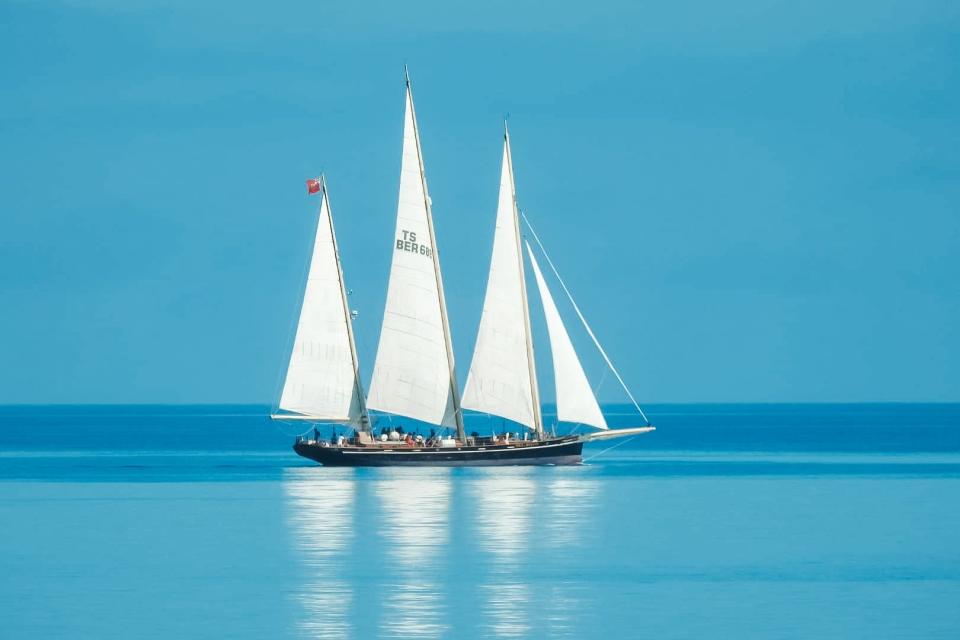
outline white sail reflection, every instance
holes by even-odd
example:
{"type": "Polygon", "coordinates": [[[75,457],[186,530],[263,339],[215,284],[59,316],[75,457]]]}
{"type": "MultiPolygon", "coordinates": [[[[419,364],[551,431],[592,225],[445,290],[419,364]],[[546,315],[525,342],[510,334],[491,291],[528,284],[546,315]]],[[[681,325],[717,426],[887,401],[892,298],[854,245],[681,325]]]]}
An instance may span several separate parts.
{"type": "Polygon", "coordinates": [[[451,490],[450,469],[383,469],[383,478],[374,482],[374,489],[380,500],[383,516],[378,533],[395,570],[384,585],[384,610],[381,615],[381,636],[397,638],[439,638],[448,632],[446,594],[440,587],[437,573],[449,542],[449,511],[451,490]]]}
{"type": "Polygon", "coordinates": [[[594,534],[592,514],[600,489],[599,482],[595,479],[583,477],[582,468],[555,469],[557,476],[568,475],[572,477],[552,477],[545,485],[547,514],[543,526],[544,541],[547,545],[564,549],[578,546],[588,540],[599,541],[593,538],[594,534]]]}
{"type": "Polygon", "coordinates": [[[299,564],[307,569],[306,583],[294,596],[303,609],[303,615],[298,624],[300,632],[307,637],[320,639],[349,637],[353,634],[349,613],[353,597],[344,557],[354,539],[353,511],[356,488],[353,469],[309,469],[286,469],[284,480],[284,490],[288,506],[288,520],[293,538],[293,545],[299,555],[299,564]]]}
{"type": "MultiPolygon", "coordinates": [[[[588,552],[589,545],[603,543],[594,518],[595,506],[600,498],[600,483],[597,479],[584,477],[583,467],[553,469],[553,474],[540,489],[545,497],[545,516],[541,527],[544,544],[551,554],[561,557],[579,557],[588,552]]],[[[587,594],[582,593],[582,583],[569,580],[552,582],[547,592],[539,595],[546,597],[543,618],[547,634],[551,638],[577,638],[578,630],[577,622],[582,622],[583,612],[577,606],[587,594]]]]}
{"type": "Polygon", "coordinates": [[[532,527],[531,509],[536,496],[533,467],[513,467],[509,468],[479,470],[482,475],[472,484],[477,504],[477,530],[476,541],[480,549],[489,554],[489,578],[481,587],[485,603],[485,619],[492,635],[499,637],[522,637],[530,634],[532,587],[520,579],[525,560],[535,542],[532,527]]]}
{"type": "Polygon", "coordinates": [[[545,594],[547,605],[543,612],[543,619],[547,632],[547,637],[554,638],[574,638],[579,636],[581,630],[576,626],[577,621],[582,621],[584,613],[582,606],[583,602],[588,601],[583,598],[590,594],[578,594],[577,584],[567,581],[552,583],[545,594]]]}

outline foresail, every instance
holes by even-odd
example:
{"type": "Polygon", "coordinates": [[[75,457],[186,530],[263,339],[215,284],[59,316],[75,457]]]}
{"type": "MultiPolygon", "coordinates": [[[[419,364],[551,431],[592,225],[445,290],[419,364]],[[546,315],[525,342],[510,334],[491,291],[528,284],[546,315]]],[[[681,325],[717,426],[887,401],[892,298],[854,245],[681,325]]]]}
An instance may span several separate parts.
{"type": "Polygon", "coordinates": [[[462,401],[464,407],[509,419],[535,429],[535,400],[531,383],[530,362],[528,356],[528,329],[525,314],[526,299],[523,284],[523,275],[508,144],[505,139],[493,248],[486,291],[477,339],[462,401]]]}
{"type": "Polygon", "coordinates": [[[408,87],[406,101],[401,174],[396,232],[392,247],[393,254],[383,321],[367,406],[371,408],[439,425],[456,426],[451,380],[452,362],[449,362],[442,311],[439,278],[435,268],[425,192],[415,128],[412,98],[408,87]]]}
{"type": "Polygon", "coordinates": [[[340,279],[341,275],[331,221],[328,199],[323,189],[314,246],[294,344],[279,405],[284,410],[309,415],[318,419],[360,425],[362,411],[349,328],[349,311],[346,307],[340,279]]]}
{"type": "Polygon", "coordinates": [[[554,367],[558,421],[580,423],[603,429],[608,428],[593,392],[548,288],[532,250],[528,242],[527,248],[540,294],[548,331],[554,367]]]}

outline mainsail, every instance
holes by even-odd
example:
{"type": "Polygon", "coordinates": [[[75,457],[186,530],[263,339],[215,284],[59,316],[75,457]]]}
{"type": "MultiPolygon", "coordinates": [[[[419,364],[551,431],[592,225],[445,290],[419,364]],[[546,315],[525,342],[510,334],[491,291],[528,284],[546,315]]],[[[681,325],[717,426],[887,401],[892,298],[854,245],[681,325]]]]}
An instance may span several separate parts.
{"type": "Polygon", "coordinates": [[[357,373],[357,359],[328,198],[324,180],[322,189],[319,216],[310,266],[293,349],[290,358],[279,406],[283,410],[305,415],[317,421],[344,422],[359,428],[364,424],[363,398],[357,373]]]}
{"type": "Polygon", "coordinates": [[[586,424],[601,429],[607,429],[608,427],[577,355],[529,243],[526,245],[540,294],[548,331],[554,368],[556,390],[557,418],[561,421],[586,424]]]}
{"type": "Polygon", "coordinates": [[[513,175],[508,133],[505,133],[498,205],[491,262],[479,330],[462,402],[464,407],[509,419],[540,432],[542,427],[532,348],[513,175]]]}
{"type": "Polygon", "coordinates": [[[462,417],[459,410],[452,352],[441,277],[411,90],[407,80],[402,160],[396,232],[392,246],[393,254],[383,321],[368,400],[371,408],[443,426],[456,426],[462,437],[462,417]]]}

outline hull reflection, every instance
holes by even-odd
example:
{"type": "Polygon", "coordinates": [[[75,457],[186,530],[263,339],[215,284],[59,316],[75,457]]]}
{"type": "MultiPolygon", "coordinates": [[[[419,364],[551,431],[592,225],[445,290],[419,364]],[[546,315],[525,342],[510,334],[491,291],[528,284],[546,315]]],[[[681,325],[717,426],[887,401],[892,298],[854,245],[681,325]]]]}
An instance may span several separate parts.
{"type": "Polygon", "coordinates": [[[374,490],[380,501],[382,517],[378,533],[394,568],[394,582],[384,585],[385,590],[381,618],[381,636],[398,638],[432,638],[444,636],[450,629],[445,595],[439,584],[442,560],[449,542],[449,518],[451,483],[449,469],[383,470],[381,478],[374,482],[374,490]]]}
{"type": "Polygon", "coordinates": [[[349,614],[352,604],[353,594],[344,559],[354,539],[354,504],[356,488],[353,469],[338,470],[333,473],[315,474],[313,469],[287,469],[284,479],[284,489],[289,507],[288,523],[293,535],[292,543],[298,554],[299,563],[306,569],[307,578],[302,590],[293,596],[303,612],[298,624],[300,633],[307,637],[320,639],[349,637],[354,634],[349,614]]]}
{"type": "Polygon", "coordinates": [[[359,470],[302,468],[287,470],[284,485],[291,539],[304,580],[291,597],[298,610],[297,634],[309,638],[381,637],[386,638],[499,637],[506,638],[575,637],[584,630],[584,612],[579,604],[593,597],[579,578],[591,547],[604,539],[593,514],[602,489],[598,480],[574,468],[547,470],[527,466],[459,472],[444,468],[359,470]],[[454,500],[464,521],[453,518],[454,500]]]}

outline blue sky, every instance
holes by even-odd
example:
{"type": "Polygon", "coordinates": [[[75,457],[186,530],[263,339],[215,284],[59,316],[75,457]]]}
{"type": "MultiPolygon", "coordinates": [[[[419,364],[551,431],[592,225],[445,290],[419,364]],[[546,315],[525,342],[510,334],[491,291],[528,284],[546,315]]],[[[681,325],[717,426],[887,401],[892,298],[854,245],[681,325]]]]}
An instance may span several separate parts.
{"type": "MultiPolygon", "coordinates": [[[[386,287],[396,202],[403,104],[402,64],[410,64],[460,372],[463,381],[482,302],[497,194],[501,117],[509,111],[519,198],[604,344],[641,401],[960,401],[960,6],[955,2],[522,3],[495,1],[464,8],[453,3],[209,3],[120,0],[10,1],[0,5],[0,187],[0,402],[274,402],[318,203],[304,194],[304,178],[327,172],[365,373],[370,374],[386,287]]],[[[608,379],[600,393],[607,401],[624,398],[608,379]]],[[[585,356],[590,376],[600,375],[599,360],[585,356]]],[[[541,369],[547,368],[546,341],[540,340],[541,369]]],[[[588,342],[574,331],[574,341],[587,354],[588,342]]]]}

